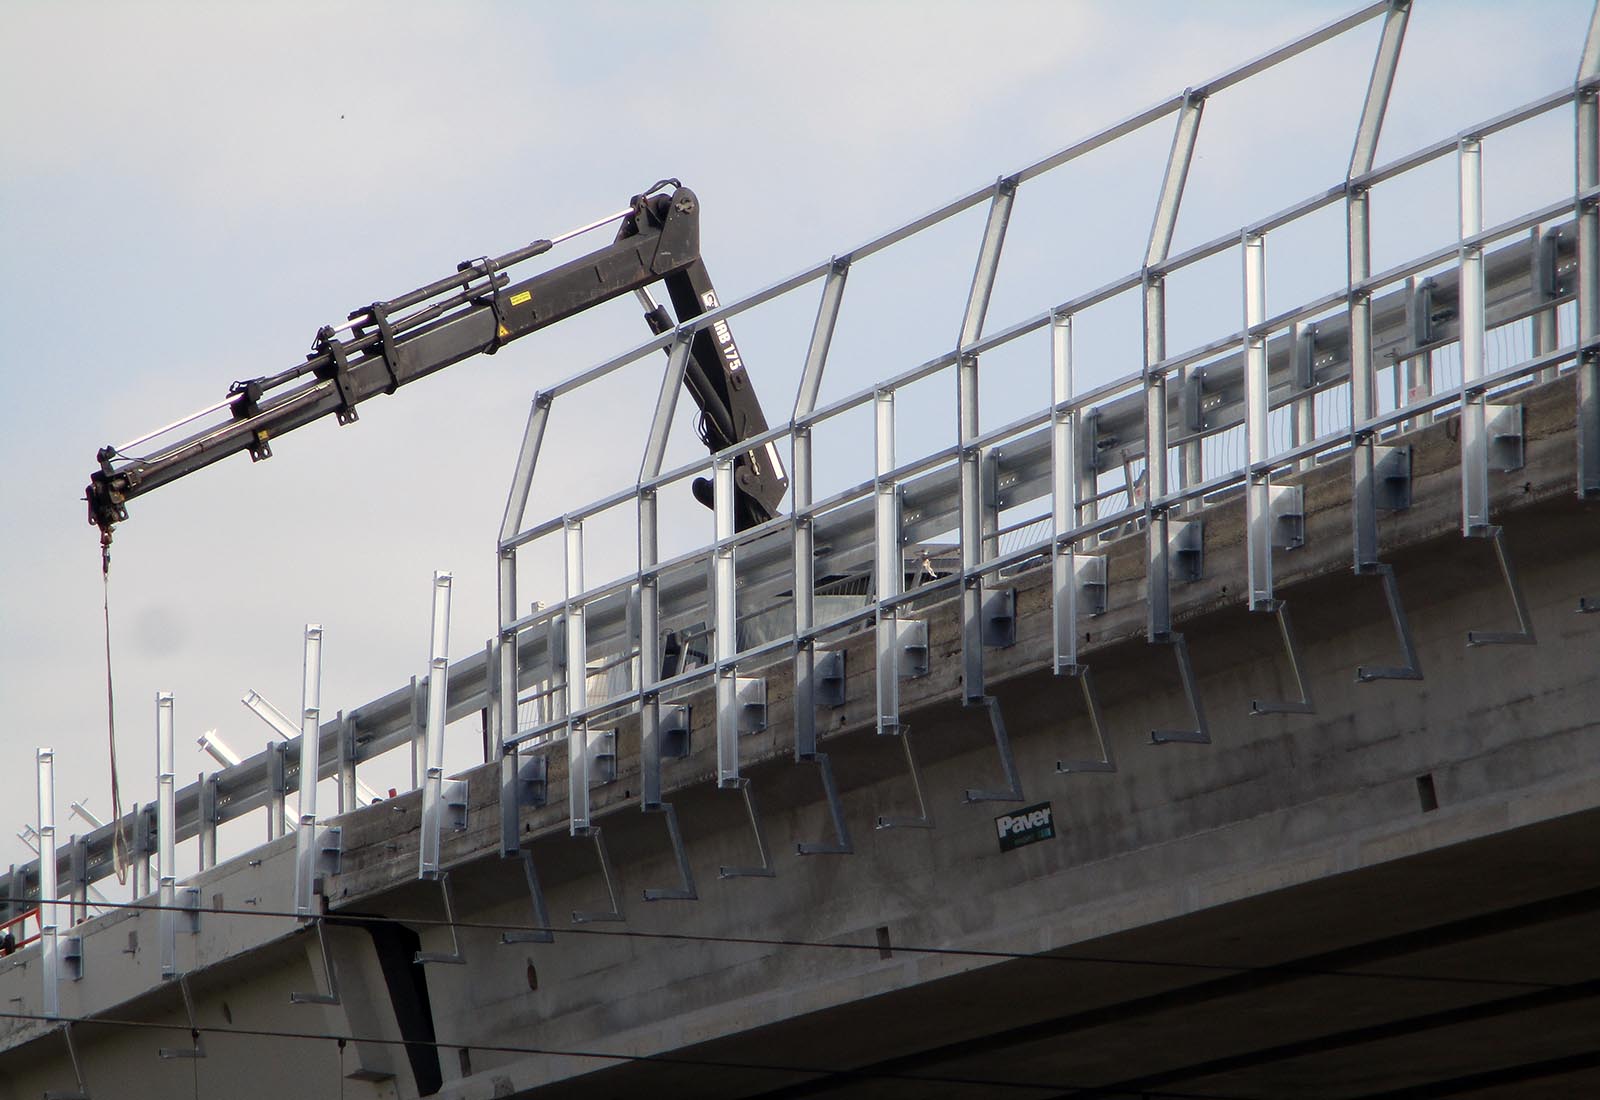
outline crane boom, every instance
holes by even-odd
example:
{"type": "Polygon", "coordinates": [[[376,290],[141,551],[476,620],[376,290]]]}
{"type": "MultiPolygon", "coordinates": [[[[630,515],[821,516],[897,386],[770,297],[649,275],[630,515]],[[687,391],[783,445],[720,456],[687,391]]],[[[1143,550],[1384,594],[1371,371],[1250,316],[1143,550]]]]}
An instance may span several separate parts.
{"type": "MultiPolygon", "coordinates": [[[[277,374],[232,384],[225,400],[206,411],[226,418],[146,456],[132,458],[111,445],[101,449],[86,492],[89,519],[108,544],[114,524],[126,519],[128,501],[237,453],[248,452],[254,461],[270,457],[272,439],[331,414],[343,425],[356,421],[358,404],[479,354],[492,354],[508,343],[609,300],[663,282],[680,324],[717,306],[717,298],[700,254],[698,200],[692,191],[668,179],[632,199],[614,241],[604,248],[515,283],[504,269],[548,251],[562,238],[538,240],[503,256],[463,262],[455,274],[408,293],[352,312],[344,325],[322,327],[306,360],[277,374]]],[[[765,432],[768,426],[726,322],[700,329],[693,337],[684,382],[701,409],[701,436],[713,453],[765,432]]],[[[748,451],[735,459],[736,522],[741,531],[775,515],[788,481],[771,447],[748,451]]],[[[664,308],[652,304],[645,320],[657,334],[674,325],[664,308]]]]}

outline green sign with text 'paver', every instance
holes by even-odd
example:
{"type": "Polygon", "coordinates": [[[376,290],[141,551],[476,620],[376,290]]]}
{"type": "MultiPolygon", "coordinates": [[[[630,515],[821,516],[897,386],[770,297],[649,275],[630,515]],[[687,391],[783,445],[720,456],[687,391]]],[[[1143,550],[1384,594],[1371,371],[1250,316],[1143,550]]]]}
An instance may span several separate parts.
{"type": "Polygon", "coordinates": [[[998,816],[994,819],[1000,850],[1004,852],[1039,841],[1050,839],[1055,836],[1052,807],[1049,801],[998,816]]]}

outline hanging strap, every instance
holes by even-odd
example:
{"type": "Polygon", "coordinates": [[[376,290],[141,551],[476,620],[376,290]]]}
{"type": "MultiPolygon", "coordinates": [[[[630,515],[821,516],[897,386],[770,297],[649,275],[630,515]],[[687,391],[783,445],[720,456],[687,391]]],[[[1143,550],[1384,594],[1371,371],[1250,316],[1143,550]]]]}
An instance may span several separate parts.
{"type": "Polygon", "coordinates": [[[126,884],[129,864],[127,838],[123,827],[116,751],[114,698],[109,613],[109,575],[111,532],[107,528],[102,534],[103,618],[104,622],[106,687],[113,832],[112,841],[114,868],[119,884],[126,884]]]}

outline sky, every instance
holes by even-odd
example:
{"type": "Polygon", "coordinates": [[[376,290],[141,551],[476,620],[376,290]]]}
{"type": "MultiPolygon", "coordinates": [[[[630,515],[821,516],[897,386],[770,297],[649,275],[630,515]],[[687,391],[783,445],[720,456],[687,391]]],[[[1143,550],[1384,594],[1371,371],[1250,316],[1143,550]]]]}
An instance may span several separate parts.
{"type": "MultiPolygon", "coordinates": [[[[628,4],[624,3],[0,3],[0,517],[0,738],[13,763],[0,769],[0,866],[31,856],[15,832],[35,817],[33,748],[56,749],[58,806],[80,798],[102,816],[110,808],[99,552],[80,497],[96,453],[221,398],[232,382],[299,362],[319,325],[452,271],[457,260],[502,252],[613,212],[657,178],[678,176],[702,198],[702,251],[725,303],[823,260],[1350,10],[1351,2],[865,2],[628,4]]],[[[494,631],[494,543],[528,404],[536,390],[634,345],[647,335],[630,300],[602,308],[362,406],[356,425],[314,424],[278,440],[266,464],[237,456],[134,501],[114,545],[109,604],[124,801],[155,795],[154,693],[175,693],[180,785],[211,766],[194,739],[212,728],[242,753],[258,752],[270,734],[238,701],[249,688],[296,712],[304,624],[324,625],[323,713],[353,708],[426,672],[432,571],[454,572],[453,657],[477,650],[494,631]]],[[[1376,38],[1377,21],[1208,103],[1174,250],[1214,237],[1340,181],[1376,38]]],[[[1571,82],[1590,3],[1417,0],[1378,157],[1381,162],[1571,82]]],[[[1024,318],[1138,267],[1172,127],[1166,121],[1020,190],[988,327],[1024,318]]],[[[983,218],[980,209],[853,269],[823,399],[844,395],[952,347],[983,218]]],[[[608,383],[557,402],[527,517],[530,524],[626,486],[634,476],[661,360],[653,357],[608,383]]],[[[1488,222],[1571,193],[1571,115],[1560,114],[1486,143],[1488,222]]],[[[751,377],[772,421],[787,418],[816,302],[815,288],[734,321],[751,377]]],[[[1454,239],[1454,166],[1447,161],[1420,180],[1381,188],[1374,201],[1376,267],[1454,239]]],[[[1344,284],[1338,211],[1269,245],[1269,312],[1344,284]]],[[[1237,258],[1172,279],[1172,351],[1237,328],[1237,258]]],[[[1138,367],[1137,315],[1117,304],[1083,327],[1081,382],[1104,380],[1138,367]]],[[[999,355],[983,377],[985,427],[1046,402],[1046,359],[999,355]]],[[[954,426],[947,393],[908,396],[900,411],[902,457],[942,444],[954,426]]],[[[819,493],[871,477],[858,419],[819,442],[819,493]]],[[[560,599],[559,558],[530,551],[519,579],[521,601],[560,599]]],[[[704,542],[711,520],[683,495],[670,503],[666,552],[704,542]]],[[[632,569],[632,537],[597,531],[591,581],[632,569]]],[[[446,762],[458,769],[477,760],[477,736],[454,726],[446,762]]],[[[683,401],[668,465],[697,454],[683,401]]],[[[265,836],[258,814],[224,832],[234,848],[265,836]]],[[[380,761],[367,776],[376,787],[401,782],[397,764],[380,761]]],[[[593,234],[525,271],[602,246],[593,234]]]]}

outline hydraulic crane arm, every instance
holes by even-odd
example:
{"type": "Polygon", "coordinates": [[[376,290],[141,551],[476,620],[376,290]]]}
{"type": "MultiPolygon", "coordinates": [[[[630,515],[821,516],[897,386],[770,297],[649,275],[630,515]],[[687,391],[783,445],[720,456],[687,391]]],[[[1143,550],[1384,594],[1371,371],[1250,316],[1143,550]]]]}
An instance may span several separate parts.
{"type": "MultiPolygon", "coordinates": [[[[222,416],[220,422],[136,459],[110,446],[101,449],[86,492],[89,518],[108,543],[114,524],[127,518],[126,502],[235,453],[248,452],[254,461],[269,457],[273,438],[332,414],[342,425],[356,420],[358,404],[478,354],[492,354],[503,345],[608,300],[664,282],[680,324],[718,305],[699,252],[699,203],[691,190],[670,179],[633,199],[627,211],[552,240],[541,239],[504,256],[461,263],[456,275],[351,313],[346,324],[321,328],[306,361],[275,375],[234,383],[226,399],[196,415],[222,416]],[[621,217],[617,240],[600,250],[516,283],[503,269],[550,250],[554,244],[621,217]]],[[[766,431],[768,427],[726,322],[699,330],[692,341],[685,383],[701,409],[701,437],[714,453],[766,431]]],[[[735,462],[736,514],[739,530],[773,517],[788,485],[775,450],[768,446],[739,456],[735,462]]],[[[657,334],[672,328],[673,321],[645,295],[648,323],[657,334]]]]}

